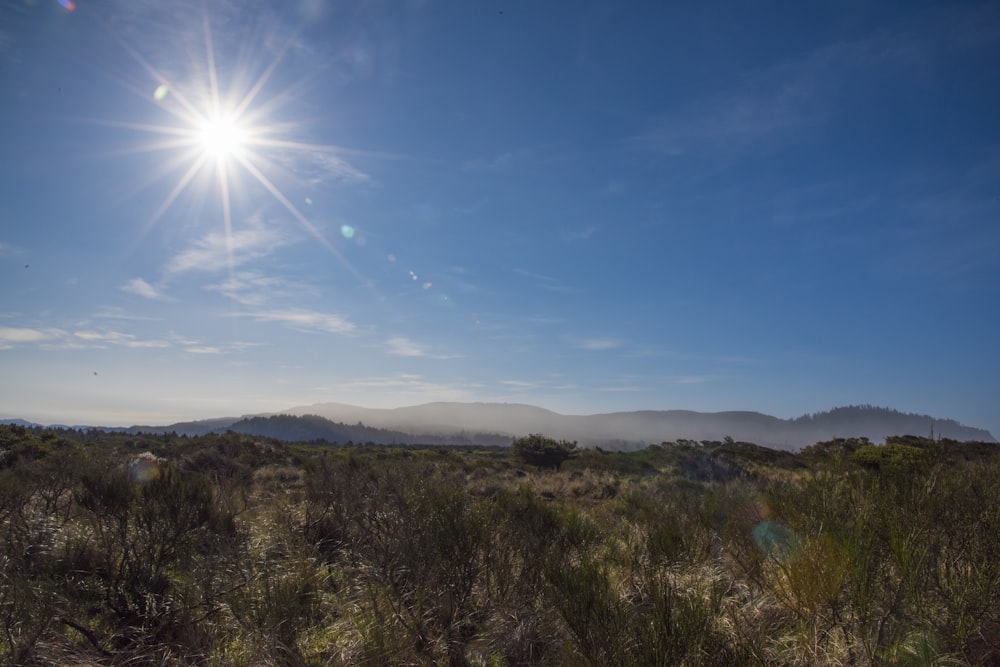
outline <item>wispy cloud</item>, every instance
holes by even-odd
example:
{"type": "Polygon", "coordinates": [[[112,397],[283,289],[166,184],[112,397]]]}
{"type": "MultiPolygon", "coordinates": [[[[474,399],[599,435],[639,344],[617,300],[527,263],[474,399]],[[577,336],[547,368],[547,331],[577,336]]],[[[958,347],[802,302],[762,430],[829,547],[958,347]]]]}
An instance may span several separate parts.
{"type": "Polygon", "coordinates": [[[1000,178],[1000,153],[995,152],[992,157],[963,170],[929,170],[914,181],[901,188],[896,197],[900,218],[906,222],[894,227],[886,252],[880,255],[880,270],[888,271],[906,279],[926,278],[947,289],[981,289],[983,285],[993,282],[992,277],[1000,266],[1000,229],[994,222],[1000,215],[1000,200],[996,193],[996,184],[1000,178]]]}
{"type": "Polygon", "coordinates": [[[0,257],[12,257],[24,254],[24,250],[16,246],[4,242],[0,242],[0,257]]]}
{"type": "Polygon", "coordinates": [[[147,299],[156,300],[163,298],[159,291],[142,278],[138,277],[129,281],[120,288],[123,291],[140,296],[147,299]]]}
{"type": "Polygon", "coordinates": [[[311,146],[307,144],[296,144],[293,149],[285,151],[269,152],[270,156],[275,162],[312,185],[325,185],[337,183],[356,184],[371,183],[371,177],[350,163],[338,153],[338,149],[322,146],[311,146]]]}
{"type": "Polygon", "coordinates": [[[186,352],[194,354],[209,354],[214,355],[223,354],[223,350],[216,346],[192,346],[185,349],[186,352]]]}
{"type": "Polygon", "coordinates": [[[662,154],[676,156],[722,147],[730,150],[750,147],[790,130],[815,125],[827,116],[816,97],[810,96],[810,89],[818,85],[807,80],[795,80],[783,86],[773,83],[725,91],[664,117],[649,130],[632,140],[635,144],[662,154]]]}
{"type": "Polygon", "coordinates": [[[675,384],[700,384],[709,382],[714,380],[718,376],[712,375],[683,375],[681,376],[671,376],[670,381],[675,384]]]}
{"type": "Polygon", "coordinates": [[[276,322],[298,331],[310,333],[352,334],[356,328],[354,324],[342,316],[335,314],[303,309],[287,309],[238,313],[232,313],[231,316],[240,317],[248,317],[260,322],[276,322]]]}
{"type": "Polygon", "coordinates": [[[532,326],[553,326],[566,323],[566,318],[561,318],[551,317],[536,315],[537,316],[532,316],[521,318],[521,323],[532,326]]]}
{"type": "Polygon", "coordinates": [[[481,157],[470,160],[464,163],[463,169],[467,171],[500,171],[511,168],[514,164],[530,155],[530,151],[526,150],[512,150],[503,152],[486,157],[481,157]]]}
{"type": "Polygon", "coordinates": [[[577,343],[576,347],[580,349],[594,351],[605,351],[619,348],[622,345],[620,341],[612,339],[587,339],[577,343]]]}
{"type": "Polygon", "coordinates": [[[268,255],[276,248],[291,242],[289,236],[277,227],[254,226],[250,228],[237,231],[228,236],[222,233],[210,233],[171,259],[166,268],[167,274],[176,274],[193,271],[210,272],[218,271],[230,266],[234,267],[268,255]]]}
{"type": "Polygon", "coordinates": [[[9,349],[17,344],[36,343],[62,338],[66,336],[66,332],[59,329],[50,328],[42,329],[19,327],[0,327],[0,349],[9,349]]]}
{"type": "Polygon", "coordinates": [[[498,383],[511,388],[524,390],[541,388],[546,386],[546,383],[536,381],[516,380],[502,380],[498,383]]]}
{"type": "MultiPolygon", "coordinates": [[[[240,341],[213,342],[209,343],[172,333],[167,334],[164,338],[146,338],[128,332],[110,328],[82,328],[70,331],[57,328],[8,328],[0,328],[0,349],[9,349],[17,345],[33,345],[46,350],[65,350],[106,349],[112,347],[135,349],[153,349],[176,348],[190,353],[211,354],[226,354],[239,352],[260,345],[256,343],[240,341]]],[[[111,311],[110,319],[130,320],[143,318],[121,317],[116,311],[111,311]]]]}
{"type": "Polygon", "coordinates": [[[612,180],[607,183],[603,190],[603,194],[610,196],[619,196],[625,193],[627,189],[627,185],[625,182],[618,180],[612,180]]]}
{"type": "Polygon", "coordinates": [[[272,302],[280,300],[286,301],[291,298],[306,295],[317,296],[319,291],[313,286],[279,277],[266,275],[259,271],[241,271],[235,273],[222,282],[206,286],[206,290],[218,292],[244,306],[251,307],[260,307],[272,302]]]}
{"type": "Polygon", "coordinates": [[[243,351],[250,348],[259,346],[259,344],[239,341],[222,344],[203,344],[188,340],[188,344],[184,347],[184,351],[191,354],[210,355],[225,355],[243,351]]]}
{"type": "Polygon", "coordinates": [[[221,355],[236,353],[255,347],[261,344],[243,341],[207,342],[171,332],[167,337],[171,343],[177,346],[185,352],[190,354],[221,355]]]}
{"type": "Polygon", "coordinates": [[[563,231],[560,235],[560,240],[567,242],[580,241],[589,239],[597,230],[596,226],[592,225],[588,225],[582,228],[567,230],[563,231]]]}
{"type": "MultiPolygon", "coordinates": [[[[736,84],[666,113],[646,132],[632,139],[634,144],[663,154],[674,155],[703,152],[721,148],[731,151],[747,150],[793,136],[801,130],[810,130],[829,121],[860,96],[855,93],[862,80],[876,81],[878,77],[890,72],[894,75],[904,73],[917,80],[943,49],[960,48],[974,40],[956,36],[972,30],[974,12],[963,10],[946,10],[938,12],[915,12],[912,19],[854,40],[826,44],[786,62],[751,72],[736,84]]],[[[996,39],[997,23],[995,12],[991,21],[978,20],[980,28],[973,30],[981,39],[996,39]],[[984,24],[993,23],[993,28],[982,28],[984,24]],[[982,36],[988,30],[993,31],[988,38],[982,36]]]]}
{"type": "Polygon", "coordinates": [[[428,351],[424,346],[404,336],[394,336],[386,341],[387,349],[388,353],[395,356],[412,357],[419,357],[437,359],[451,359],[460,358],[461,355],[428,351]]]}
{"type": "Polygon", "coordinates": [[[573,293],[575,290],[565,284],[557,278],[521,268],[516,268],[511,271],[517,275],[532,281],[536,283],[541,288],[551,292],[560,293],[573,293]]]}
{"type": "Polygon", "coordinates": [[[171,345],[168,341],[155,339],[144,340],[127,333],[111,330],[96,331],[92,330],[82,330],[73,332],[74,337],[98,347],[109,345],[114,345],[132,348],[165,348],[171,345]]]}
{"type": "MultiPolygon", "coordinates": [[[[522,398],[526,396],[536,397],[565,392],[572,392],[580,389],[579,385],[565,380],[557,375],[545,378],[525,379],[511,379],[499,380],[495,383],[510,391],[511,395],[515,395],[522,398]]],[[[502,396],[490,400],[504,400],[502,396]]]]}
{"type": "Polygon", "coordinates": [[[449,383],[433,382],[418,374],[400,374],[392,376],[358,378],[339,384],[337,388],[359,391],[368,391],[377,390],[378,395],[382,401],[390,401],[401,404],[423,403],[436,400],[455,401],[468,400],[474,397],[470,391],[480,385],[463,382],[449,383]]]}
{"type": "Polygon", "coordinates": [[[396,356],[413,357],[424,357],[429,356],[427,352],[415,342],[405,337],[399,336],[390,338],[387,342],[387,347],[388,353],[396,356]]]}
{"type": "Polygon", "coordinates": [[[156,317],[135,315],[128,313],[120,307],[108,306],[102,306],[93,314],[93,318],[100,319],[129,320],[136,321],[156,321],[162,319],[156,317]]]}

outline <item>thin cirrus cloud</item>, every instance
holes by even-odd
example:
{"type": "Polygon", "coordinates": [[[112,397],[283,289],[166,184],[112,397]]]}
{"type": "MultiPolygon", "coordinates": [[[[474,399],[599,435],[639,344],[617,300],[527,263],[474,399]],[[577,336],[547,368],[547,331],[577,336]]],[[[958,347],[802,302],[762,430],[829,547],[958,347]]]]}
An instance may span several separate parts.
{"type": "Polygon", "coordinates": [[[178,347],[188,353],[211,354],[226,354],[243,351],[258,344],[238,341],[221,344],[208,344],[172,334],[165,339],[145,339],[130,333],[112,329],[82,329],[70,332],[55,328],[42,329],[22,328],[0,328],[0,349],[9,349],[17,345],[37,345],[43,349],[106,349],[110,347],[121,347],[135,349],[158,349],[178,347]]]}
{"type": "Polygon", "coordinates": [[[190,345],[184,348],[184,351],[191,354],[212,355],[224,355],[243,350],[255,344],[244,343],[240,344],[216,345],[190,345]]]}
{"type": "Polygon", "coordinates": [[[335,314],[303,309],[286,309],[284,310],[265,310],[237,313],[232,313],[231,316],[251,318],[259,322],[272,322],[282,324],[294,330],[306,333],[329,333],[347,335],[354,333],[356,329],[354,324],[342,316],[335,314]]]}
{"type": "Polygon", "coordinates": [[[230,341],[222,343],[207,343],[198,339],[191,338],[179,335],[175,333],[171,333],[168,337],[172,344],[177,346],[185,352],[190,354],[213,355],[222,355],[241,352],[254,347],[258,347],[260,343],[255,343],[243,341],[230,341]]]}
{"type": "Polygon", "coordinates": [[[497,381],[497,384],[507,391],[517,396],[522,397],[526,395],[538,395],[539,392],[548,393],[570,392],[579,390],[579,385],[571,382],[556,381],[551,379],[528,380],[509,379],[497,381]]]}
{"type": "Polygon", "coordinates": [[[123,308],[115,306],[100,306],[93,314],[93,318],[98,319],[124,320],[139,321],[156,321],[162,319],[157,317],[138,315],[126,312],[123,308]]]}
{"type": "Polygon", "coordinates": [[[275,276],[267,275],[259,271],[240,271],[235,273],[222,282],[206,286],[205,290],[217,292],[234,301],[246,307],[261,307],[270,302],[298,297],[305,295],[317,296],[319,291],[313,286],[275,276]]]}
{"type": "Polygon", "coordinates": [[[151,300],[157,300],[162,298],[161,293],[144,279],[137,277],[129,281],[125,284],[121,286],[120,290],[151,300]]]}
{"type": "Polygon", "coordinates": [[[311,146],[307,144],[296,144],[294,150],[280,152],[270,155],[274,162],[312,185],[334,184],[363,185],[371,182],[371,177],[338,155],[338,149],[324,146],[311,146]]]}
{"type": "Polygon", "coordinates": [[[388,353],[395,356],[412,357],[425,357],[429,355],[423,348],[413,341],[405,337],[397,336],[389,339],[386,343],[388,353]]]}
{"type": "Polygon", "coordinates": [[[67,333],[61,330],[52,328],[42,329],[38,329],[23,327],[0,327],[0,349],[9,349],[15,345],[22,344],[38,343],[64,337],[67,333]]]}
{"type": "Polygon", "coordinates": [[[550,292],[559,293],[573,293],[575,290],[561,282],[560,280],[554,277],[538,273],[527,269],[520,268],[516,268],[512,271],[517,275],[536,283],[538,287],[550,292]]]}
{"type": "Polygon", "coordinates": [[[680,376],[674,376],[669,380],[674,384],[688,385],[695,384],[701,384],[713,381],[717,377],[712,375],[684,375],[680,376]]]}
{"type": "Polygon", "coordinates": [[[629,385],[627,386],[608,386],[599,388],[601,391],[609,393],[632,393],[644,391],[644,388],[636,385],[629,385]]]}
{"type": "Polygon", "coordinates": [[[672,155],[706,151],[714,147],[730,150],[747,149],[826,122],[856,97],[853,92],[861,79],[904,70],[916,73],[926,64],[928,49],[950,48],[945,44],[928,47],[927,34],[938,32],[925,19],[918,19],[910,23],[874,33],[860,39],[827,44],[797,58],[748,74],[740,84],[716,92],[666,114],[651,128],[634,139],[634,143],[656,152],[672,155]]]}
{"type": "Polygon", "coordinates": [[[382,401],[423,402],[440,400],[447,401],[455,401],[468,400],[473,396],[472,391],[479,388],[479,384],[463,382],[447,383],[430,381],[424,375],[406,373],[393,376],[359,378],[347,381],[341,385],[343,388],[363,392],[376,391],[382,401]]]}
{"type": "Polygon", "coordinates": [[[404,336],[394,336],[386,341],[387,351],[390,355],[406,357],[415,357],[437,359],[439,360],[460,358],[462,355],[434,353],[427,351],[423,346],[404,336]]]}
{"type": "Polygon", "coordinates": [[[73,333],[74,338],[81,340],[98,347],[112,345],[133,348],[165,348],[171,346],[168,341],[153,339],[143,340],[131,334],[112,330],[97,331],[93,330],[81,330],[73,333]]]}
{"type": "Polygon", "coordinates": [[[516,380],[500,380],[499,384],[515,389],[536,389],[545,386],[544,383],[534,381],[516,380]]]}
{"type": "Polygon", "coordinates": [[[613,339],[588,339],[579,342],[576,347],[580,349],[592,351],[603,351],[615,349],[621,347],[621,342],[613,339]]]}
{"type": "Polygon", "coordinates": [[[104,348],[110,346],[134,348],[162,348],[171,346],[168,341],[153,339],[143,339],[131,334],[110,329],[98,330],[79,330],[71,332],[57,328],[3,327],[0,331],[0,349],[10,349],[16,346],[36,345],[46,349],[65,349],[104,348]]]}
{"type": "Polygon", "coordinates": [[[581,241],[590,239],[596,231],[597,229],[595,225],[588,225],[582,228],[567,230],[563,231],[560,235],[560,239],[566,242],[581,241]]]}
{"type": "Polygon", "coordinates": [[[277,247],[290,243],[291,239],[282,231],[273,227],[256,226],[234,232],[227,237],[224,233],[211,233],[201,238],[188,248],[173,257],[168,263],[166,270],[168,274],[177,274],[194,271],[207,272],[214,272],[230,266],[237,266],[268,255],[277,247]]]}
{"type": "Polygon", "coordinates": [[[721,147],[731,150],[758,145],[762,141],[771,140],[792,130],[816,124],[827,116],[817,97],[810,97],[810,88],[815,84],[790,80],[784,87],[776,82],[764,84],[762,88],[752,87],[723,91],[663,118],[654,126],[634,139],[633,143],[658,153],[675,156],[721,147]]]}
{"type": "Polygon", "coordinates": [[[514,164],[531,156],[531,151],[523,149],[507,151],[487,157],[481,157],[465,162],[461,167],[466,171],[500,171],[511,168],[514,164]]]}
{"type": "Polygon", "coordinates": [[[0,241],[0,257],[12,257],[21,255],[25,252],[20,248],[0,241]]]}

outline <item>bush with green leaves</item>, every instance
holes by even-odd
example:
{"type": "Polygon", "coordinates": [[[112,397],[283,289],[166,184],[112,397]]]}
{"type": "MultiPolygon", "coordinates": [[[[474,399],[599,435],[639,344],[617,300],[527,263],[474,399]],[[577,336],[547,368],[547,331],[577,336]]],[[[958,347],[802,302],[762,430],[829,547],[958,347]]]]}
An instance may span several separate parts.
{"type": "Polygon", "coordinates": [[[514,439],[511,445],[511,451],[517,459],[525,463],[545,468],[560,468],[562,463],[574,455],[577,443],[566,441],[558,441],[539,434],[532,434],[527,436],[514,439]]]}

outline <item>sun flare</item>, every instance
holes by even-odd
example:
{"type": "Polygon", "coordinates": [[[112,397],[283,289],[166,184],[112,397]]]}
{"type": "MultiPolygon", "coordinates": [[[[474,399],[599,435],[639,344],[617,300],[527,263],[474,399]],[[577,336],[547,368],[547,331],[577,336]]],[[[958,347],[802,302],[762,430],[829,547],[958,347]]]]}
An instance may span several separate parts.
{"type": "MultiPolygon", "coordinates": [[[[153,93],[139,92],[155,104],[160,113],[170,116],[166,121],[153,123],[111,122],[115,126],[137,130],[160,138],[136,145],[135,151],[165,151],[173,154],[161,173],[179,172],[180,176],[146,223],[140,235],[146,234],[195,182],[215,183],[216,201],[221,210],[224,233],[230,246],[237,212],[254,190],[265,193],[357,277],[362,277],[324,231],[310,220],[294,202],[291,191],[311,181],[296,174],[296,161],[301,159],[305,165],[316,163],[331,164],[347,173],[361,174],[340,158],[343,148],[297,140],[287,134],[303,123],[294,119],[280,118],[282,108],[295,98],[293,94],[302,84],[295,83],[276,93],[265,93],[265,88],[297,37],[291,36],[269,62],[242,65],[234,71],[226,70],[227,80],[221,82],[207,12],[203,17],[205,58],[196,76],[173,80],[125,42],[120,43],[151,80],[135,86],[136,91],[148,91],[154,81],[153,93]]],[[[232,272],[235,262],[230,249],[229,267],[232,272]]]]}
{"type": "Polygon", "coordinates": [[[240,156],[244,153],[249,136],[248,129],[233,116],[221,114],[206,119],[197,126],[197,142],[205,156],[221,161],[240,156]]]}

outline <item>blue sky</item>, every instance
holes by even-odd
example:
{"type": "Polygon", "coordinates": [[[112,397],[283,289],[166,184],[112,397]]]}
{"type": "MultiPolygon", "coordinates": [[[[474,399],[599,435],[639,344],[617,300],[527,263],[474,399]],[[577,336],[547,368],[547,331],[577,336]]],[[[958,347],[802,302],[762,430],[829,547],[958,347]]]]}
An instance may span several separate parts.
{"type": "Polygon", "coordinates": [[[330,400],[381,408],[440,400],[525,402],[572,414],[637,409],[758,410],[784,418],[861,402],[956,419],[1000,434],[1000,86],[1000,9],[995,2],[674,3],[488,1],[476,2],[164,2],[17,0],[0,9],[0,414],[45,422],[133,424],[250,413],[330,400]]]}

